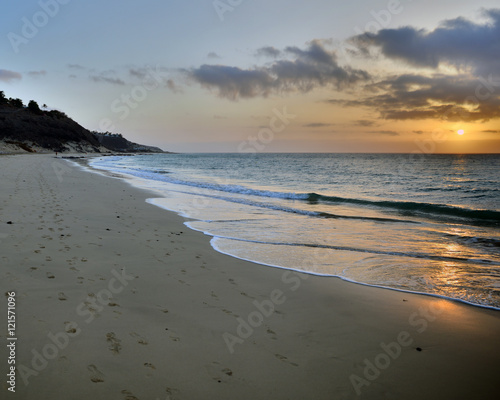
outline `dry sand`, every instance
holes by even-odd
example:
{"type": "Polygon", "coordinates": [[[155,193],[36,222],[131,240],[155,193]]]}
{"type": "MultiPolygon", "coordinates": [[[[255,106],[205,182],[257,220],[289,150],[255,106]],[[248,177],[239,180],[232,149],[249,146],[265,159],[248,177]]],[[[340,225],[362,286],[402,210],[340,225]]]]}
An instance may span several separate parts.
{"type": "Polygon", "coordinates": [[[7,391],[8,354],[6,346],[7,297],[0,307],[2,349],[0,355],[2,377],[0,399],[104,399],[108,400],[229,399],[490,399],[498,397],[500,366],[500,312],[440,299],[353,284],[338,279],[310,276],[242,261],[217,253],[210,246],[208,237],[184,227],[183,218],[146,203],[145,199],[156,195],[136,189],[121,180],[83,171],[79,167],[47,155],[0,156],[1,185],[0,206],[1,289],[16,292],[16,393],[7,391]]]}

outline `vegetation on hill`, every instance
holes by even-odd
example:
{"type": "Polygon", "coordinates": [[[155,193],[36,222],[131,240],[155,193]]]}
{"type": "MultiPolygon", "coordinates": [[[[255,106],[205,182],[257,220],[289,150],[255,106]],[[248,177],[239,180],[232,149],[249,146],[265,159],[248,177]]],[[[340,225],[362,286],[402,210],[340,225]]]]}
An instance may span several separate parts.
{"type": "Polygon", "coordinates": [[[43,111],[35,100],[30,100],[26,107],[22,100],[17,98],[7,98],[2,90],[0,92],[0,138],[4,143],[13,144],[26,151],[32,151],[33,146],[56,152],[72,151],[97,152],[107,149],[112,151],[127,152],[163,152],[158,148],[141,145],[128,141],[120,134],[92,132],[86,129],[70,118],[63,112],[56,110],[45,110],[46,105],[42,106],[43,111]]]}

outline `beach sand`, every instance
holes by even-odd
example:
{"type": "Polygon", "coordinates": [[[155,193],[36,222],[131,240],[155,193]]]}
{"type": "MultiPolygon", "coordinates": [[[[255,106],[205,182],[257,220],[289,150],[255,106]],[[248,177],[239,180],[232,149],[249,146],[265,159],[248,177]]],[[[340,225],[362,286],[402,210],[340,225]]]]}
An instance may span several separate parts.
{"type": "Polygon", "coordinates": [[[6,346],[7,298],[0,304],[2,348],[0,362],[3,379],[0,399],[104,399],[108,400],[225,399],[492,399],[498,396],[500,368],[500,312],[436,298],[353,284],[339,279],[312,276],[246,262],[216,252],[209,244],[210,237],[186,228],[181,217],[144,202],[156,194],[134,188],[122,180],[84,171],[75,165],[49,155],[0,156],[1,183],[0,204],[1,292],[16,292],[16,393],[7,391],[8,354],[6,346]]]}

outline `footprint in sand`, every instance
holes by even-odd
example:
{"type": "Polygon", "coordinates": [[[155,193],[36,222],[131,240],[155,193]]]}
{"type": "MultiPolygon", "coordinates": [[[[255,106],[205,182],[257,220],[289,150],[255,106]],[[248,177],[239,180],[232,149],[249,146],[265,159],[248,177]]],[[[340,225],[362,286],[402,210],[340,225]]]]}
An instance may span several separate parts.
{"type": "Polygon", "coordinates": [[[135,332],[131,332],[130,335],[132,337],[136,339],[138,344],[147,345],[148,343],[148,341],[146,339],[135,332]]]}
{"type": "Polygon", "coordinates": [[[91,374],[90,378],[92,382],[97,383],[105,382],[104,381],[104,374],[100,371],[99,371],[95,365],[92,364],[87,366],[87,368],[91,374]]]}
{"type": "Polygon", "coordinates": [[[277,339],[277,336],[275,332],[269,328],[267,328],[267,334],[271,335],[271,338],[275,340],[277,339]]]}
{"type": "Polygon", "coordinates": [[[52,273],[48,272],[47,271],[46,275],[48,279],[54,279],[55,277],[52,273]]]}
{"type": "Polygon", "coordinates": [[[232,369],[226,368],[221,369],[219,363],[217,362],[213,362],[212,364],[205,367],[208,373],[212,378],[213,379],[219,383],[223,383],[221,382],[226,381],[233,375],[232,369]]]}
{"type": "Polygon", "coordinates": [[[124,399],[125,400],[139,400],[138,398],[133,395],[130,391],[126,390],[122,390],[121,393],[125,396],[124,399]]]}
{"type": "Polygon", "coordinates": [[[177,396],[179,392],[179,390],[175,388],[167,387],[166,390],[166,392],[168,396],[166,400],[174,400],[174,397],[171,396],[177,396]]]}
{"type": "Polygon", "coordinates": [[[114,332],[111,332],[106,334],[107,340],[110,344],[109,349],[115,354],[119,354],[119,353],[121,349],[121,340],[119,340],[116,336],[114,332]]]}
{"type": "Polygon", "coordinates": [[[60,301],[64,301],[68,299],[67,298],[66,296],[63,292],[59,292],[58,297],[58,298],[60,301]]]}
{"type": "Polygon", "coordinates": [[[68,333],[72,334],[76,334],[77,333],[77,329],[72,326],[74,325],[70,324],[67,324],[65,331],[68,333]]]}
{"type": "Polygon", "coordinates": [[[292,365],[292,366],[296,366],[297,368],[298,364],[294,363],[289,361],[287,357],[284,356],[279,354],[275,354],[275,357],[281,361],[286,362],[292,365]]]}
{"type": "Polygon", "coordinates": [[[175,342],[182,340],[180,338],[180,337],[174,335],[170,335],[170,339],[175,342]]]}

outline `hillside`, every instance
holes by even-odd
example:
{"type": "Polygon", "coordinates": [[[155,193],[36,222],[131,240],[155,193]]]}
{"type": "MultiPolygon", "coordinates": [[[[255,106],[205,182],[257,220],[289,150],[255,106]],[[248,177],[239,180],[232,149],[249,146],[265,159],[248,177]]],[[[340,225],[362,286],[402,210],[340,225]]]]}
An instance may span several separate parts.
{"type": "Polygon", "coordinates": [[[0,152],[80,152],[93,153],[116,152],[164,152],[160,149],[131,142],[117,134],[112,135],[103,133],[92,132],[83,127],[62,112],[56,110],[48,111],[41,110],[36,102],[31,101],[26,108],[19,99],[6,99],[0,90],[0,152]]]}

